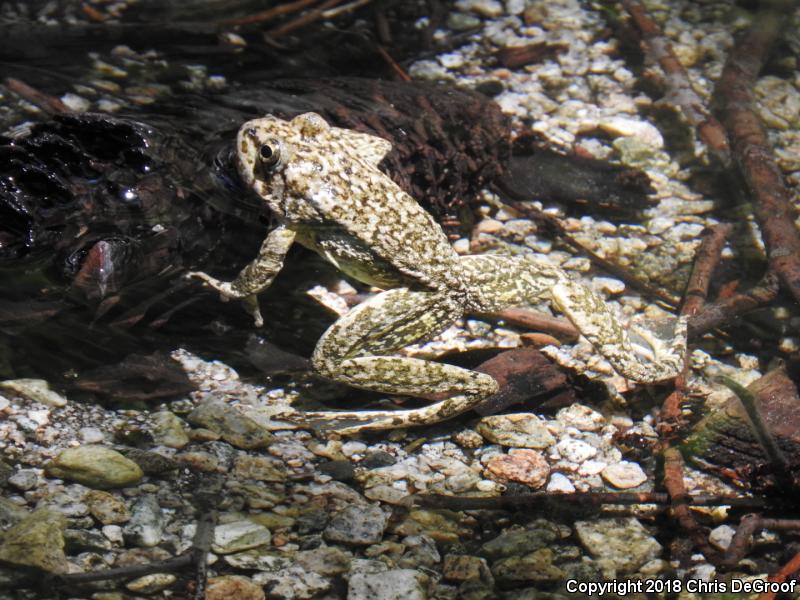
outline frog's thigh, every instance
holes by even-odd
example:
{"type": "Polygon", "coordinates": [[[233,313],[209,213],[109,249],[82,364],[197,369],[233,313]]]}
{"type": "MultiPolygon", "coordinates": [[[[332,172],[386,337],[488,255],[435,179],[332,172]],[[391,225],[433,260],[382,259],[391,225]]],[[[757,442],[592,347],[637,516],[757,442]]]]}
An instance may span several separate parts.
{"type": "Polygon", "coordinates": [[[433,423],[467,410],[497,390],[497,382],[490,376],[458,367],[415,358],[392,356],[394,352],[418,340],[432,336],[448,326],[462,314],[462,307],[454,300],[444,295],[428,292],[414,292],[401,288],[385,292],[352,309],[329,328],[320,340],[312,358],[315,368],[326,377],[361,388],[380,392],[418,396],[436,393],[454,394],[448,399],[420,409],[397,411],[337,412],[309,413],[309,419],[354,419],[371,422],[339,431],[348,434],[363,429],[376,429],[433,423]]]}

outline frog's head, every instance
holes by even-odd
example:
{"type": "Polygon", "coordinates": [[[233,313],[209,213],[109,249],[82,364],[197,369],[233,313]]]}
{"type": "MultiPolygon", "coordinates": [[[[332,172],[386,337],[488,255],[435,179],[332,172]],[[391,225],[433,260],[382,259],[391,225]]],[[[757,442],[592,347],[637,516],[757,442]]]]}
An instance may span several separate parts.
{"type": "Polygon", "coordinates": [[[342,170],[345,163],[353,169],[375,167],[391,149],[391,144],[385,139],[368,134],[330,126],[321,116],[315,113],[304,113],[288,121],[272,116],[268,116],[246,122],[239,130],[237,140],[238,169],[243,181],[274,209],[278,208],[286,191],[287,181],[293,179],[284,175],[290,167],[303,177],[312,177],[342,170]]]}

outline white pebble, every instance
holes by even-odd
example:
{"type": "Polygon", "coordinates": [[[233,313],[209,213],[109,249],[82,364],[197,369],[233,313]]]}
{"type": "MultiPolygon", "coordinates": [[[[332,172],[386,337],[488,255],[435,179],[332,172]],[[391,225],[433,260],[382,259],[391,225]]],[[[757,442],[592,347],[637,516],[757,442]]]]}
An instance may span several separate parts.
{"type": "Polygon", "coordinates": [[[637,487],[647,481],[647,477],[641,467],[636,463],[625,461],[616,464],[610,465],[603,470],[601,474],[604,480],[612,486],[618,489],[628,489],[637,487]]]}

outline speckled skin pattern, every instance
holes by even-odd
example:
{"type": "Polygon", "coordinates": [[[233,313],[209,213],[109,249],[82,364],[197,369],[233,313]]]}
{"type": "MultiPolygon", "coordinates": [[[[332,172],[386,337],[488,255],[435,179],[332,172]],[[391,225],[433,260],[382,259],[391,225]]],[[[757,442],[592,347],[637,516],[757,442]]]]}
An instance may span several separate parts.
{"type": "Polygon", "coordinates": [[[270,116],[244,123],[237,136],[239,171],[244,181],[265,201],[280,223],[266,238],[256,259],[244,268],[233,282],[222,282],[202,272],[189,273],[228,299],[242,299],[258,325],[263,324],[255,294],[268,287],[282,266],[284,256],[295,241],[319,253],[351,277],[386,290],[359,305],[340,318],[321,336],[311,362],[320,375],[369,390],[414,396],[446,393],[448,399],[415,410],[304,413],[307,419],[357,420],[358,424],[336,430],[344,435],[366,429],[380,429],[434,423],[469,409],[496,392],[498,383],[489,375],[449,365],[394,354],[403,347],[432,337],[469,312],[487,312],[548,298],[568,318],[621,375],[645,384],[674,377],[682,367],[686,340],[684,319],[673,320],[669,335],[660,337],[645,328],[630,331],[650,346],[648,360],[635,354],[627,331],[608,309],[603,299],[572,280],[562,270],[525,256],[478,255],[461,257],[453,250],[437,222],[377,167],[392,145],[380,137],[333,127],[316,113],[306,113],[287,121],[270,116]]]}

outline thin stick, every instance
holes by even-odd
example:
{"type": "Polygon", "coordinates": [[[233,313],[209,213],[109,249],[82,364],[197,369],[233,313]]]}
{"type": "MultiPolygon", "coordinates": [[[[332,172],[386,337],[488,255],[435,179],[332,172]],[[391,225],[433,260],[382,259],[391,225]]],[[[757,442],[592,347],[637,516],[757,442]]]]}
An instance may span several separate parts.
{"type": "Polygon", "coordinates": [[[221,21],[219,24],[229,26],[245,25],[270,21],[282,16],[296,12],[316,3],[319,0],[296,0],[295,2],[291,2],[284,4],[250,15],[221,21]]]}
{"type": "Polygon", "coordinates": [[[755,109],[754,85],[774,43],[790,20],[787,16],[797,3],[784,0],[776,2],[765,2],[743,37],[739,38],[731,51],[715,90],[716,112],[728,131],[734,159],[754,201],[754,210],[767,251],[770,269],[777,273],[782,283],[795,299],[800,302],[800,236],[794,222],[797,215],[791,201],[791,194],[775,161],[766,130],[755,109]]]}
{"type": "Polygon", "coordinates": [[[304,14],[289,22],[270,30],[266,34],[269,38],[274,39],[285,35],[295,30],[306,26],[318,20],[323,19],[324,12],[342,3],[344,0],[327,0],[318,7],[304,14]]]}
{"type": "Polygon", "coordinates": [[[731,162],[730,150],[726,133],[720,123],[709,111],[704,102],[693,88],[686,70],[680,62],[657,23],[651,19],[642,5],[634,0],[622,0],[622,3],[642,37],[650,55],[662,68],[666,76],[667,98],[679,107],[689,123],[696,127],[699,136],[713,154],[723,166],[729,166],[731,162]]]}

